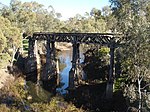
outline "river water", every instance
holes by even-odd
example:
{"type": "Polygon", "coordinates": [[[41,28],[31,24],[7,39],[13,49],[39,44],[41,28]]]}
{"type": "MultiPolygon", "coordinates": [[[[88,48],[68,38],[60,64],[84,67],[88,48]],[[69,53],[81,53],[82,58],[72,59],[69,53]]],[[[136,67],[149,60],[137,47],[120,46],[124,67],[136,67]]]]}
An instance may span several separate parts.
{"type": "MultiPolygon", "coordinates": [[[[69,72],[72,66],[72,62],[71,64],[72,58],[72,50],[70,47],[70,49],[59,52],[57,56],[59,60],[60,74],[60,85],[56,90],[57,93],[62,94],[62,95],[67,93],[66,87],[67,89],[68,85],[69,77],[69,72]]],[[[25,82],[27,83],[27,88],[30,92],[28,93],[32,96],[33,100],[34,101],[38,102],[42,101],[46,102],[44,101],[49,101],[49,100],[53,95],[53,93],[49,93],[51,92],[45,90],[44,88],[43,90],[43,87],[38,85],[38,86],[34,83],[30,81],[25,82]]],[[[82,48],[80,48],[80,63],[82,63],[84,59],[83,52],[82,48]]]]}
{"type": "MultiPolygon", "coordinates": [[[[68,86],[69,76],[69,72],[72,66],[72,62],[71,64],[72,58],[72,49],[70,49],[60,52],[59,56],[58,57],[60,61],[59,65],[62,66],[63,64],[64,68],[63,67],[61,71],[60,69],[60,77],[61,81],[60,79],[62,86],[60,88],[56,88],[58,89],[56,90],[62,94],[64,94],[68,91],[66,90],[65,90],[68,86]]],[[[83,51],[80,47],[80,63],[82,63],[84,59],[83,51]]]]}

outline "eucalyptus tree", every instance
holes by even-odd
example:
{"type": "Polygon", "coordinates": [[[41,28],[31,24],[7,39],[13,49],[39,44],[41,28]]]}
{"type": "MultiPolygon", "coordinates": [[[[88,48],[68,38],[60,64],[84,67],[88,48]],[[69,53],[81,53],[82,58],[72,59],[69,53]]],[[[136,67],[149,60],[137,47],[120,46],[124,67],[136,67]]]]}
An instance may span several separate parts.
{"type": "Polygon", "coordinates": [[[94,8],[93,8],[90,13],[91,17],[93,20],[94,24],[91,25],[94,27],[95,31],[93,31],[99,33],[106,32],[106,24],[104,16],[102,15],[102,11],[98,9],[94,8]]]}
{"type": "Polygon", "coordinates": [[[116,33],[115,30],[116,32],[117,21],[113,14],[112,13],[111,7],[109,6],[104,6],[102,9],[102,15],[106,24],[106,32],[115,33],[116,33]]]}
{"type": "Polygon", "coordinates": [[[142,110],[141,104],[142,102],[142,89],[147,89],[145,88],[149,85],[150,79],[150,64],[149,66],[150,60],[149,61],[150,53],[149,51],[150,47],[150,39],[149,35],[150,24],[148,16],[149,16],[150,10],[148,10],[150,5],[150,0],[109,0],[112,4],[113,15],[115,16],[117,20],[117,24],[116,28],[117,32],[122,33],[124,37],[122,40],[125,44],[125,45],[122,49],[123,54],[122,55],[122,59],[123,61],[122,66],[124,70],[124,72],[128,77],[128,84],[126,84],[129,88],[124,89],[130,91],[126,91],[126,93],[130,99],[138,100],[139,102],[138,108],[139,112],[142,110]],[[142,84],[145,83],[144,85],[142,84]],[[138,86],[135,85],[137,84],[138,86]],[[132,92],[131,90],[132,87],[132,92]]]}
{"type": "Polygon", "coordinates": [[[106,23],[102,15],[101,14],[101,10],[99,10],[94,8],[89,12],[90,13],[86,12],[85,16],[80,16],[82,15],[78,14],[74,17],[69,19],[69,20],[65,22],[65,27],[64,25],[63,30],[65,29],[65,31],[72,32],[81,32],[92,33],[96,32],[94,33],[98,32],[96,33],[106,32],[106,23]]]}
{"type": "MultiPolygon", "coordinates": [[[[21,36],[20,31],[17,27],[13,27],[11,23],[8,19],[1,16],[0,17],[0,47],[1,45],[0,49],[1,47],[0,52],[0,59],[1,63],[3,64],[5,65],[5,63],[2,63],[3,62],[5,61],[6,63],[11,59],[9,58],[3,58],[6,57],[10,57],[10,56],[14,57],[14,53],[19,46],[20,48],[21,42],[21,36]],[[11,52],[10,49],[11,49],[13,48],[13,49],[11,52]]],[[[12,59],[13,61],[13,58],[12,59]]],[[[2,65],[1,66],[2,68],[2,65]]]]}
{"type": "Polygon", "coordinates": [[[6,46],[6,38],[0,29],[0,53],[2,53],[2,52],[6,46]]]}

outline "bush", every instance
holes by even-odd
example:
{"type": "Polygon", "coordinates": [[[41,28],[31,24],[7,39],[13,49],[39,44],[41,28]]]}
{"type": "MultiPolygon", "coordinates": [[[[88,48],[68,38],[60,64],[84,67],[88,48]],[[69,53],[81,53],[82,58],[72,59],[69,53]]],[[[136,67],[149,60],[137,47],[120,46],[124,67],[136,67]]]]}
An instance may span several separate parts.
{"type": "Polygon", "coordinates": [[[67,101],[66,103],[62,97],[54,97],[50,99],[52,100],[45,102],[37,102],[31,101],[32,99],[33,98],[29,99],[28,96],[30,96],[29,91],[26,89],[25,91],[25,86],[24,79],[20,77],[15,80],[16,81],[12,80],[8,81],[8,82],[5,87],[3,87],[0,91],[0,110],[4,112],[20,112],[24,111],[41,112],[73,112],[71,111],[78,112],[83,112],[83,110],[81,109],[76,108],[73,104],[68,104],[67,101]]]}
{"type": "Polygon", "coordinates": [[[9,54],[7,53],[1,53],[0,56],[0,68],[6,67],[8,65],[9,61],[10,59],[11,61],[11,58],[9,54]]]}

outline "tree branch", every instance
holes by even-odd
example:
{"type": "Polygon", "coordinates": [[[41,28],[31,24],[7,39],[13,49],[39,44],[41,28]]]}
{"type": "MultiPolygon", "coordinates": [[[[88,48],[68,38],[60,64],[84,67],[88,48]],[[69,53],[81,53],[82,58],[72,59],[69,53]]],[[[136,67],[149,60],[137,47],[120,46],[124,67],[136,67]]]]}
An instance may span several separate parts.
{"type": "Polygon", "coordinates": [[[142,88],[140,89],[144,89],[148,86],[150,86],[150,83],[146,85],[142,88]]]}

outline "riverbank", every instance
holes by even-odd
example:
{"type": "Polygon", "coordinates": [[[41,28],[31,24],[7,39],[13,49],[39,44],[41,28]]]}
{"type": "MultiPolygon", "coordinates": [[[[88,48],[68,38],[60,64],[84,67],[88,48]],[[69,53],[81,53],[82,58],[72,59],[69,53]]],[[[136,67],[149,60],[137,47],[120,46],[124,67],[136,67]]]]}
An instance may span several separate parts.
{"type": "Polygon", "coordinates": [[[14,77],[10,74],[8,73],[7,69],[0,69],[0,89],[10,80],[14,80],[14,77]]]}
{"type": "MultiPolygon", "coordinates": [[[[38,102],[39,101],[34,101],[34,96],[32,95],[28,85],[26,85],[25,80],[23,77],[19,76],[16,78],[9,74],[4,70],[1,70],[0,73],[0,82],[2,82],[0,92],[0,112],[2,111],[3,112],[73,112],[71,111],[79,112],[83,112],[85,111],[80,108],[76,108],[73,104],[65,102],[64,99],[60,96],[54,96],[50,97],[50,99],[46,101],[42,101],[38,102]]],[[[38,88],[38,85],[37,85],[32,89],[35,89],[39,96],[42,96],[43,92],[42,90],[38,88]]],[[[34,92],[33,94],[35,94],[34,92]]],[[[49,92],[48,94],[50,94],[49,92]]]]}

